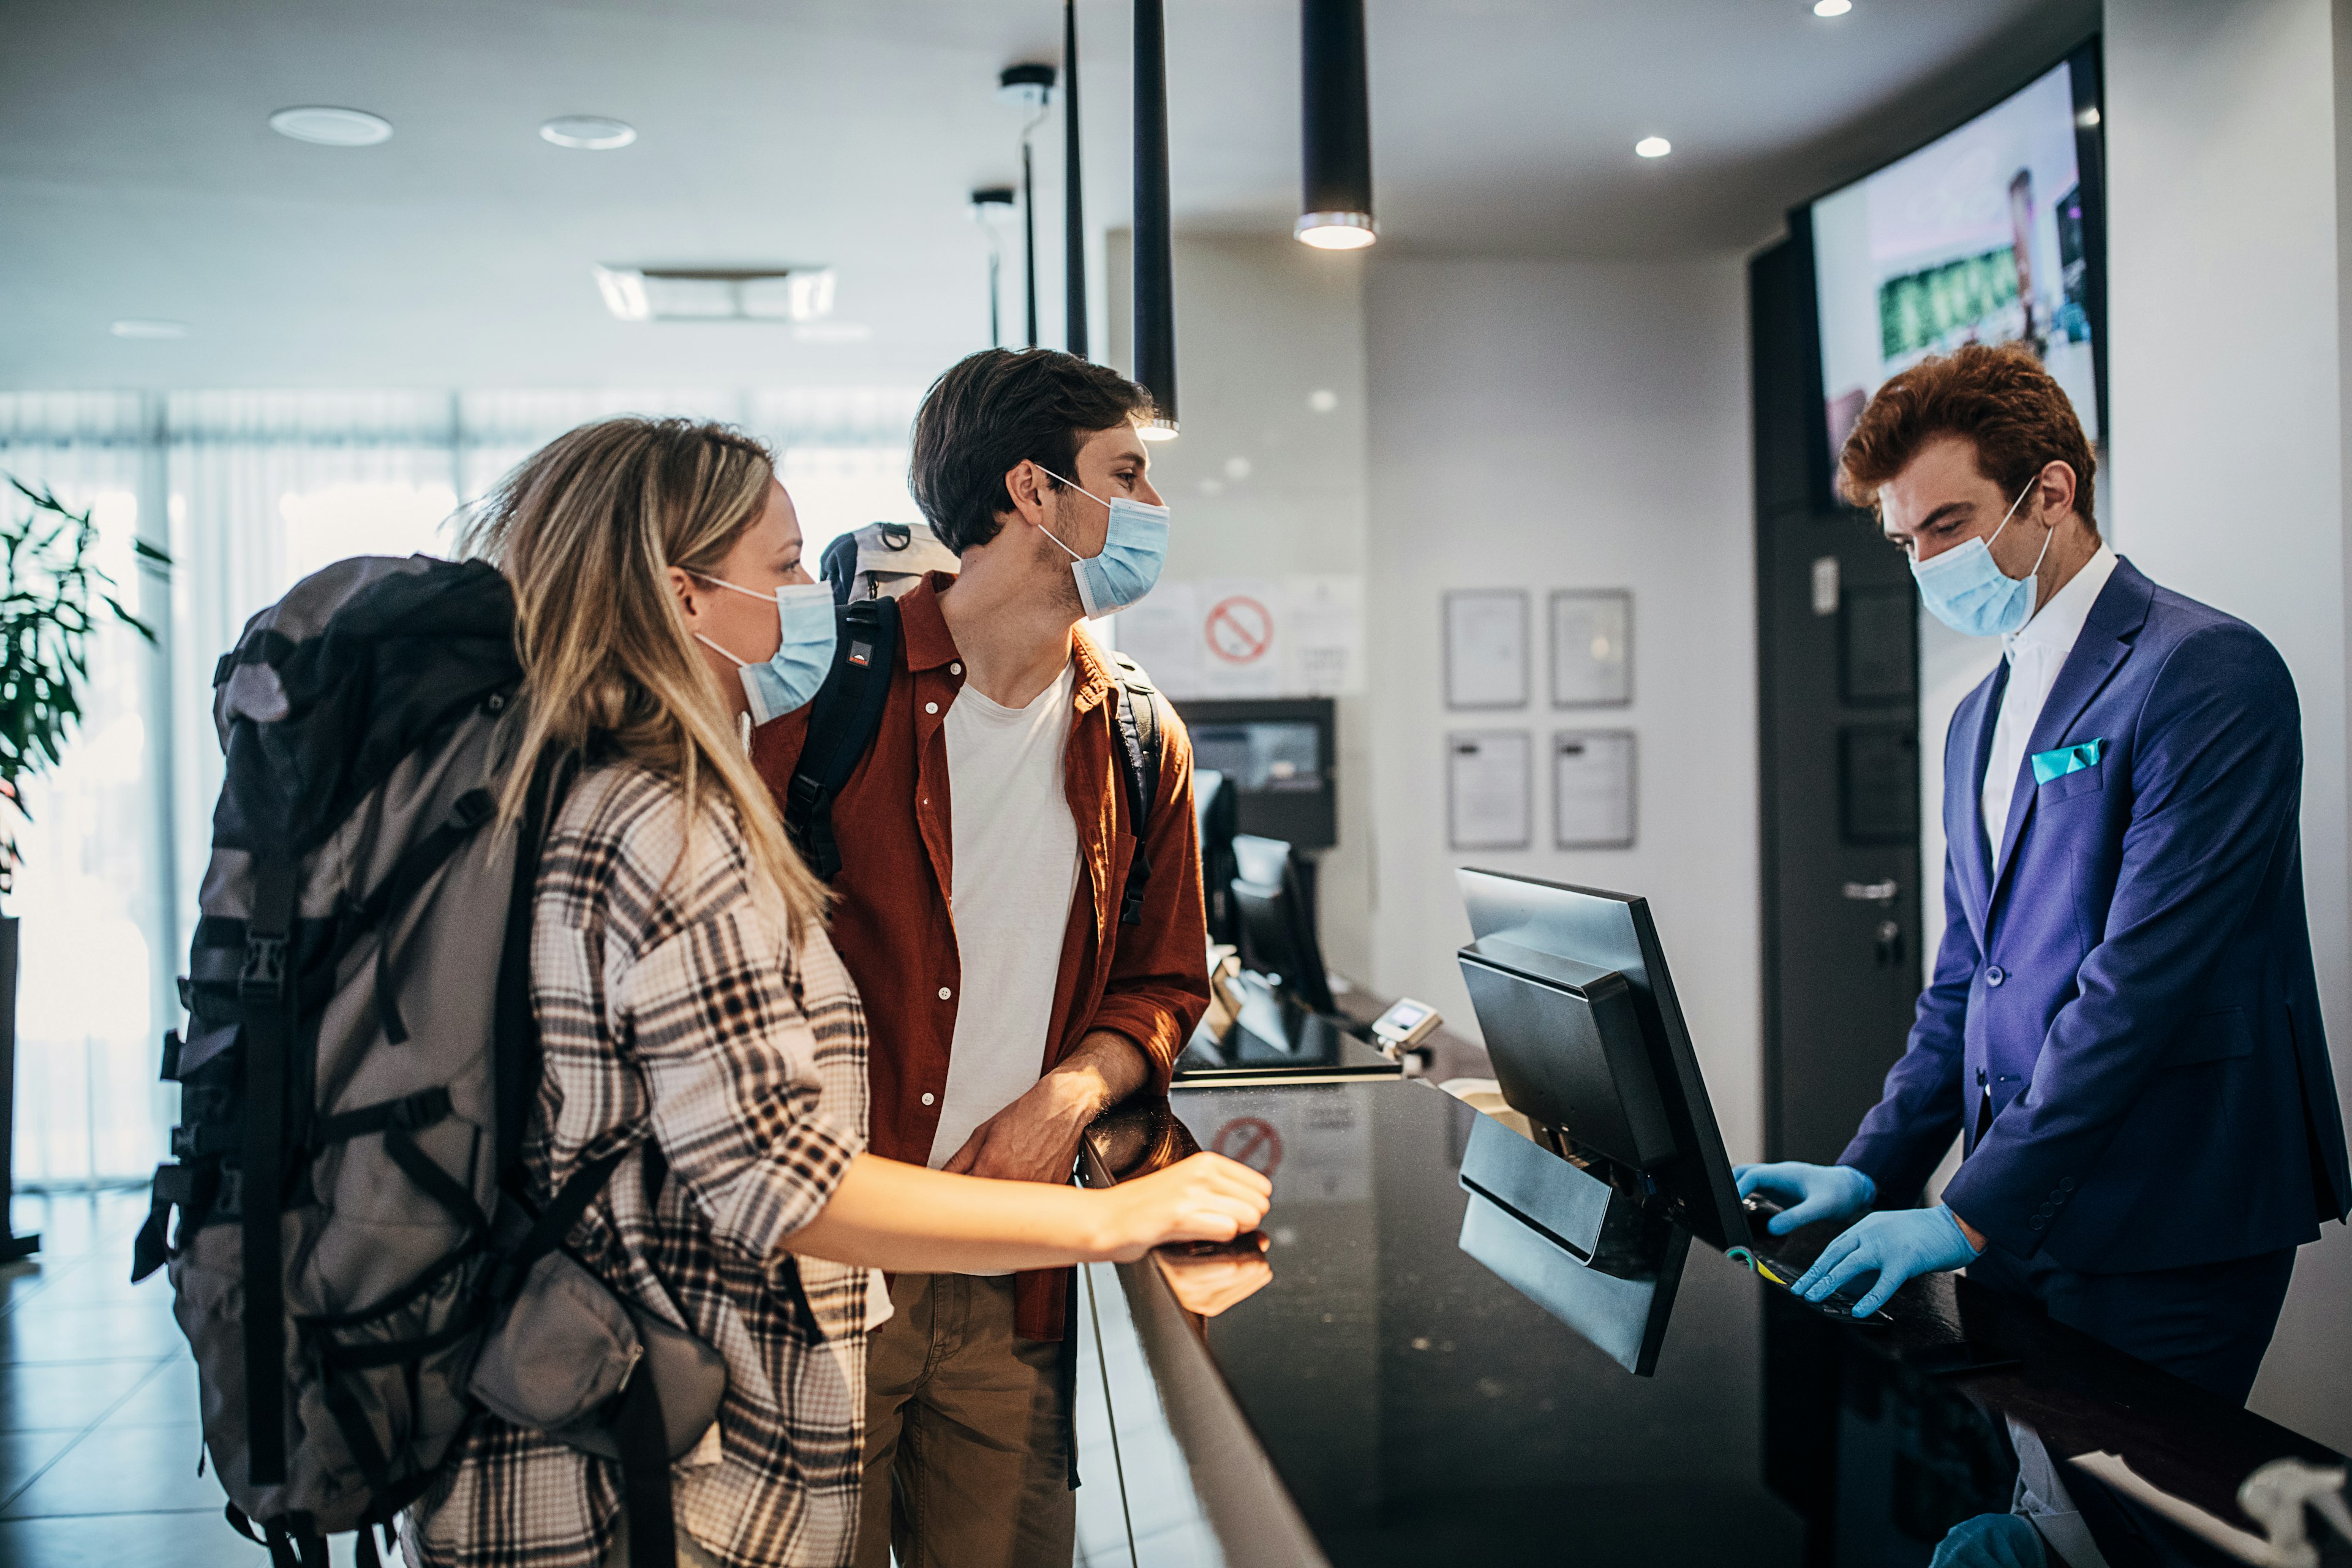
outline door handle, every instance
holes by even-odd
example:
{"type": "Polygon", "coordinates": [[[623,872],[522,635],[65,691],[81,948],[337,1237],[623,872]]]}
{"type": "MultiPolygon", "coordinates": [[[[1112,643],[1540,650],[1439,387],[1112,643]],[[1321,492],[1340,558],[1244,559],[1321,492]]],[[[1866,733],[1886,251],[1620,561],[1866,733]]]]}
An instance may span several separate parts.
{"type": "Polygon", "coordinates": [[[1899,892],[1899,884],[1893,878],[1882,880],[1868,882],[1847,881],[1843,886],[1843,897],[1849,900],[1878,903],[1882,905],[1892,905],[1899,892]]]}

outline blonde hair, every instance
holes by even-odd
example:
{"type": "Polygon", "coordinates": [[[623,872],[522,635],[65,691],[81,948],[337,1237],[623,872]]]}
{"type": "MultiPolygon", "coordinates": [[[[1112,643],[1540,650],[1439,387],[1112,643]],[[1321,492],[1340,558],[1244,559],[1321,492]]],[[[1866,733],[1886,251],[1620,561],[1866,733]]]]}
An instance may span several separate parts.
{"type": "Polygon", "coordinates": [[[523,730],[499,803],[503,821],[519,818],[542,758],[585,755],[597,742],[679,783],[688,837],[701,814],[701,791],[711,788],[741,830],[756,893],[780,895],[790,932],[823,921],[827,893],[787,839],[772,799],[745,754],[705,658],[686,630],[667,573],[673,566],[708,577],[764,507],[774,464],[765,446],[730,426],[677,419],[618,418],[584,425],[549,443],[513,469],[467,521],[460,548],[498,564],[515,592],[517,647],[525,673],[523,730]]]}

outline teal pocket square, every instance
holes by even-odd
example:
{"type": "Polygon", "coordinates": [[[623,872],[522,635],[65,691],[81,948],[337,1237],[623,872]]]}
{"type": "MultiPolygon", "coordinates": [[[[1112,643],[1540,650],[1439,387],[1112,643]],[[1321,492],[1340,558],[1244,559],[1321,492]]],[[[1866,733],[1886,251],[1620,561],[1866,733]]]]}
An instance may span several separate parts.
{"type": "Polygon", "coordinates": [[[2104,739],[2095,740],[2035,754],[2031,758],[2036,786],[2045,784],[2060,777],[2095,766],[2101,761],[2105,746],[2104,739]]]}

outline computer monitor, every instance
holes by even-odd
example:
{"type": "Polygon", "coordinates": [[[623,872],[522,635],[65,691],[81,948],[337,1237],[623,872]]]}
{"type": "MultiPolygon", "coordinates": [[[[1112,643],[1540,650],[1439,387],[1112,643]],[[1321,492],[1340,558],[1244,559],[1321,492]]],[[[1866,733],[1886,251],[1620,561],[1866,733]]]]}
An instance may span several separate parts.
{"type": "Polygon", "coordinates": [[[1719,1249],[1750,1245],[1749,1229],[1648,905],[1637,897],[1466,868],[1457,873],[1475,941],[1460,950],[1459,960],[1505,1099],[1545,1131],[1559,1152],[1611,1170],[1613,1186],[1631,1191],[1719,1249]]]}
{"type": "Polygon", "coordinates": [[[1244,967],[1267,978],[1276,989],[1318,1015],[1336,1011],[1309,906],[1290,843],[1241,833],[1231,840],[1237,871],[1230,885],[1241,941],[1244,967]]]}
{"type": "Polygon", "coordinates": [[[1193,791],[1209,942],[1238,947],[1241,934],[1231,887],[1236,872],[1233,846],[1238,828],[1237,811],[1239,792],[1234,783],[1216,769],[1195,768],[1192,774],[1193,791]]]}
{"type": "Polygon", "coordinates": [[[1235,795],[1236,830],[1283,840],[1304,851],[1328,849],[1337,844],[1335,705],[1330,698],[1190,700],[1176,703],[1192,740],[1196,766],[1220,773],[1235,795]]]}

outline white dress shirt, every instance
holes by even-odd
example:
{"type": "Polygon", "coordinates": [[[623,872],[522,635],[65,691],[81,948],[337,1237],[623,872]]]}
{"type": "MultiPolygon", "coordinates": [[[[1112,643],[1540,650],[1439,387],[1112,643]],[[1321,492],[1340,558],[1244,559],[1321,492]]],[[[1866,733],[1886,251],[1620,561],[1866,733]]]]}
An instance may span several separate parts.
{"type": "Polygon", "coordinates": [[[2079,637],[2092,608],[2114,571],[2117,558],[2104,542],[2094,555],[2018,632],[2003,636],[2003,652],[2011,667],[1979,792],[1984,830],[1992,856],[1998,857],[2017,781],[2035,724],[2061,670],[2079,637]]]}

